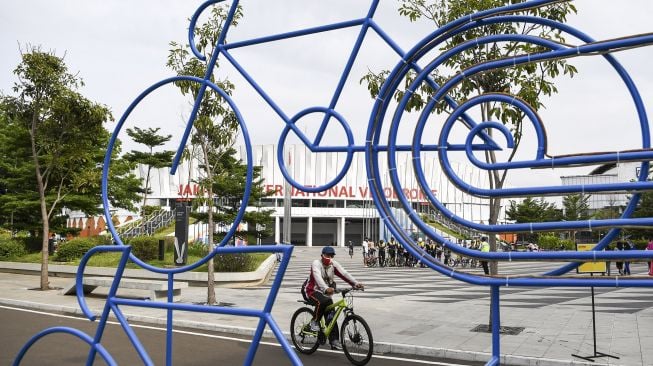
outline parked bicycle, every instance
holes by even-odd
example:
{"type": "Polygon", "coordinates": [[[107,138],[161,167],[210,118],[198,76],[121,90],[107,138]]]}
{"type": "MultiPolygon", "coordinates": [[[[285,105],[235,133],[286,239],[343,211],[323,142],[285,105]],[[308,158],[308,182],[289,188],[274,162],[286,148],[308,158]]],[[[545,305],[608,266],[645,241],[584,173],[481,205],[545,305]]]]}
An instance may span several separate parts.
{"type": "Polygon", "coordinates": [[[342,299],[325,308],[325,317],[319,320],[320,330],[316,332],[310,330],[310,324],[314,314],[313,304],[304,300],[297,301],[311,307],[301,307],[292,315],[290,327],[292,341],[297,351],[304,354],[312,354],[318,349],[320,345],[324,345],[332,332],[336,331],[338,319],[344,312],[345,316],[340,329],[339,335],[344,353],[351,363],[355,365],[366,365],[372,357],[373,349],[373,339],[371,331],[366,321],[360,316],[354,313],[352,288],[336,291],[342,294],[342,299]],[[324,318],[330,319],[327,323],[324,318]],[[332,314],[329,318],[326,314],[332,314]]]}

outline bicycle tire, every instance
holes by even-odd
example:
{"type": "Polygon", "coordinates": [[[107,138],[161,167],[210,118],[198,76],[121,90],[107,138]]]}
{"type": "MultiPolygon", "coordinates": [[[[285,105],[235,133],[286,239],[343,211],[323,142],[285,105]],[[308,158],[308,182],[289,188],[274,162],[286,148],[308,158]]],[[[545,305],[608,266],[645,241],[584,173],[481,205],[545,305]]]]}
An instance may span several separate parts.
{"type": "Polygon", "coordinates": [[[290,327],[291,339],[297,351],[303,354],[311,354],[315,352],[319,346],[318,336],[311,333],[306,332],[308,326],[314,314],[313,310],[307,307],[303,307],[296,310],[291,319],[290,327]]]}
{"type": "Polygon", "coordinates": [[[344,320],[341,327],[340,335],[344,353],[351,363],[355,365],[360,366],[367,364],[371,359],[373,351],[373,339],[371,331],[366,321],[361,316],[354,314],[349,314],[344,320]]]}

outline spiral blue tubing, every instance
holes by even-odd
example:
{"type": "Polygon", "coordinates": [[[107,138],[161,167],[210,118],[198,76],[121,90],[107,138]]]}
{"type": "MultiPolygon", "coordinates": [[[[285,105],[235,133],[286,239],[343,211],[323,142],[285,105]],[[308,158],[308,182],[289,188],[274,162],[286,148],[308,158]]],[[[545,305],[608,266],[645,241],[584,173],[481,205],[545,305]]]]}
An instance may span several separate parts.
{"type": "Polygon", "coordinates": [[[293,250],[293,245],[244,247],[226,247],[242,220],[250,197],[253,177],[252,144],[242,116],[231,97],[210,80],[218,58],[221,54],[285,123],[279,138],[277,158],[282,174],[291,185],[306,192],[321,192],[334,186],[346,175],[355,153],[365,153],[366,171],[371,194],[380,216],[392,234],[414,256],[435,271],[470,284],[491,287],[492,356],[486,365],[498,365],[500,361],[500,286],[653,287],[653,279],[637,277],[560,277],[585,261],[635,259],[650,260],[653,254],[645,251],[611,252],[602,251],[618,234],[621,227],[653,226],[653,218],[630,218],[639,200],[639,192],[653,189],[653,182],[647,181],[649,162],[653,157],[647,115],[635,83],[611,53],[624,48],[646,46],[653,42],[653,35],[647,34],[600,42],[572,27],[552,20],[516,14],[532,8],[553,4],[559,0],[532,0],[466,15],[432,32],[405,53],[373,19],[379,0],[372,0],[367,15],[363,18],[240,41],[226,43],[226,36],[240,1],[233,1],[216,46],[208,61],[196,48],[194,37],[197,20],[206,9],[223,0],[212,0],[202,4],[191,17],[188,38],[193,55],[207,64],[205,77],[176,76],[155,83],[140,94],[130,105],[120,119],[109,141],[102,173],[102,197],[107,225],[117,245],[95,247],[85,255],[78,269],[76,289],[78,301],[84,315],[93,322],[98,318],[85,303],[82,284],[84,270],[90,257],[99,252],[121,252],[121,258],[94,338],[72,328],[62,327],[49,328],[32,337],[20,351],[14,362],[17,366],[31,346],[44,336],[54,333],[69,333],[91,345],[86,364],[91,364],[97,352],[110,365],[116,364],[100,342],[109,314],[113,312],[145,365],[151,365],[152,361],[120,310],[121,305],[163,309],[167,310],[166,365],[172,364],[172,327],[174,310],[256,317],[260,319],[244,364],[252,363],[266,324],[270,328],[293,365],[302,364],[270,314],[293,250]],[[196,263],[176,268],[160,268],[149,265],[132,254],[129,246],[124,245],[111,220],[108,186],[111,157],[120,132],[131,113],[145,97],[159,88],[180,81],[198,83],[199,91],[171,167],[171,174],[175,174],[203,98],[208,89],[224,99],[237,117],[245,144],[247,171],[243,201],[225,237],[213,251],[196,263]],[[496,69],[598,53],[612,66],[627,88],[639,118],[642,140],[639,150],[552,158],[548,156],[544,124],[534,108],[515,96],[498,93],[479,95],[459,104],[448,93],[465,78],[496,69]],[[309,106],[290,117],[236,60],[229,50],[358,26],[360,31],[328,106],[309,106]],[[456,215],[437,199],[428,185],[421,162],[421,153],[429,151],[437,152],[443,171],[450,181],[461,190],[475,196],[487,198],[514,197],[617,191],[635,192],[619,219],[496,225],[475,223],[456,215]],[[610,228],[608,233],[590,252],[480,252],[462,247],[440,236],[417,215],[403,191],[397,172],[396,153],[410,151],[419,186],[431,205],[454,223],[486,233],[610,228]],[[173,303],[173,286],[176,274],[197,268],[216,255],[254,252],[283,253],[283,258],[263,309],[232,308],[173,303]],[[449,151],[463,151],[474,166],[489,171],[549,167],[629,161],[641,162],[641,171],[637,181],[624,183],[491,189],[473,186],[457,176],[449,160],[449,151]],[[366,34],[371,29],[401,58],[382,86],[371,112],[364,144],[356,145],[352,129],[336,108],[366,34]],[[494,277],[458,272],[444,265],[421,250],[403,229],[384,194],[379,163],[379,153],[387,153],[390,182],[402,208],[413,223],[430,238],[460,255],[494,261],[540,260],[572,262],[543,275],[526,278],[515,276],[494,277]],[[534,158],[527,160],[490,164],[475,158],[476,151],[497,151],[502,149],[486,131],[494,128],[504,138],[507,149],[514,146],[512,134],[503,124],[491,121],[475,122],[466,112],[485,101],[509,104],[522,111],[536,132],[537,148],[534,158]],[[335,176],[322,186],[309,186],[295,180],[288,171],[283,155],[285,143],[291,132],[314,153],[333,152],[346,153],[346,160],[335,176]],[[467,68],[439,86],[429,75],[452,57],[473,47],[499,42],[519,42],[537,45],[546,51],[479,63],[467,68]],[[575,47],[533,36],[513,34],[488,35],[459,44],[418,66],[418,62],[456,35],[487,25],[516,22],[543,26],[568,34],[582,43],[575,47]],[[168,287],[167,302],[118,299],[115,295],[128,259],[147,270],[167,275],[168,287]],[[416,90],[424,84],[435,91],[421,111],[411,145],[399,145],[397,139],[405,107],[416,90]],[[452,110],[442,127],[436,144],[423,143],[426,122],[441,100],[452,110]],[[400,100],[386,129],[387,144],[381,144],[385,117],[395,92],[402,87],[409,72],[416,75],[400,100]],[[299,119],[311,113],[323,113],[324,117],[316,135],[312,140],[295,125],[299,119]],[[322,138],[332,117],[345,132],[346,141],[339,145],[323,145],[322,138]],[[469,131],[464,144],[448,143],[450,131],[461,122],[469,131]]]}

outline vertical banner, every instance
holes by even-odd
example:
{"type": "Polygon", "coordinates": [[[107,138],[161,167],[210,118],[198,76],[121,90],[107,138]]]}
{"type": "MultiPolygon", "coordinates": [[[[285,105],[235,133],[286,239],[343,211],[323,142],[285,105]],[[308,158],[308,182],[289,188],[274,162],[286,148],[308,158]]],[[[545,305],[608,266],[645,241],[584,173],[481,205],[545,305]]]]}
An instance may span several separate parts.
{"type": "Polygon", "coordinates": [[[175,204],[175,231],[174,254],[174,265],[179,266],[186,265],[187,261],[188,235],[189,222],[190,202],[183,200],[177,200],[175,204]]]}

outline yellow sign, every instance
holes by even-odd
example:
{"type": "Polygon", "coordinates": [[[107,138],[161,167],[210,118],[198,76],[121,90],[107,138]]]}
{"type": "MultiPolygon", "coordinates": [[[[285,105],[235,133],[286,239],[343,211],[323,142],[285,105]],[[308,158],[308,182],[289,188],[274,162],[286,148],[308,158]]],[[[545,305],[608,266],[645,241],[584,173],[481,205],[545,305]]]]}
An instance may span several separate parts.
{"type": "MultiPolygon", "coordinates": [[[[606,262],[585,262],[577,267],[577,273],[603,273],[607,272],[606,262]]],[[[577,251],[589,251],[593,249],[597,244],[577,244],[577,251]]]]}

